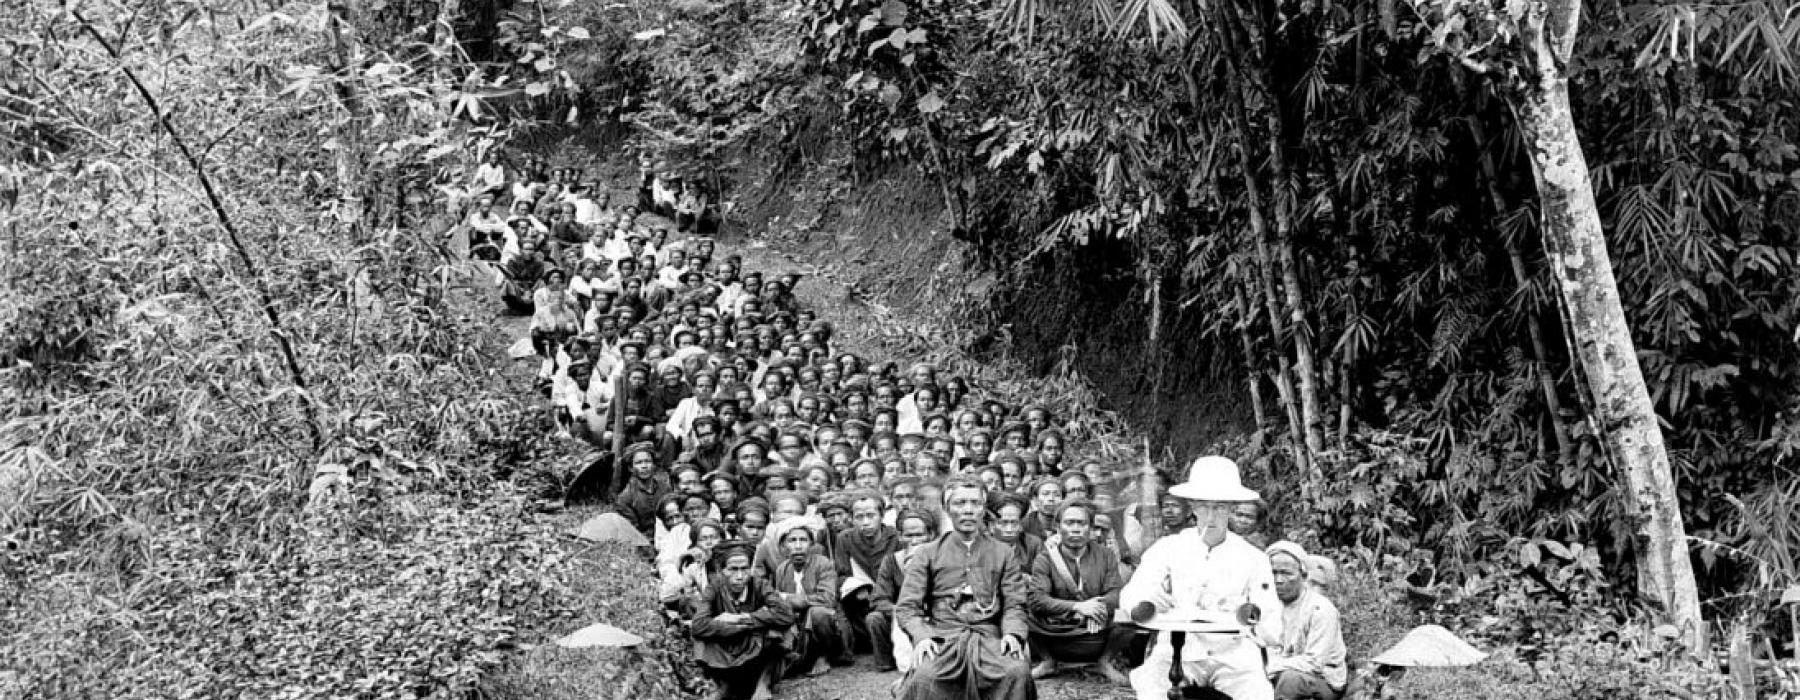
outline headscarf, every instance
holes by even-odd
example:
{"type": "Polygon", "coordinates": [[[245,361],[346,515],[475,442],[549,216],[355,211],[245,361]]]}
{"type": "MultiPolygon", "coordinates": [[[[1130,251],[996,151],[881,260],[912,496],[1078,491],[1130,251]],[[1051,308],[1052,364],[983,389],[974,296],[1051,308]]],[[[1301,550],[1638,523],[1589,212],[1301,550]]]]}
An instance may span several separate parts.
{"type": "Polygon", "coordinates": [[[1308,554],[1300,544],[1287,540],[1282,540],[1271,544],[1265,549],[1265,553],[1271,557],[1278,553],[1287,555],[1295,559],[1301,566],[1309,582],[1322,589],[1328,589],[1337,579],[1337,568],[1334,561],[1327,557],[1308,554]]]}

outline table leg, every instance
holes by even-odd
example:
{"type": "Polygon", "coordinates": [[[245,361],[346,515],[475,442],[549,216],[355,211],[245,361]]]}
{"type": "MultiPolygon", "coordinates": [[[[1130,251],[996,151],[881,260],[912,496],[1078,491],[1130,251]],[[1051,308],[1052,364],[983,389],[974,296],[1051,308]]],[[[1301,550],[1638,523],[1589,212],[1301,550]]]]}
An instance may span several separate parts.
{"type": "Polygon", "coordinates": [[[1185,644],[1185,632],[1173,631],[1169,633],[1172,656],[1172,661],[1169,673],[1170,685],[1168,696],[1169,700],[1181,700],[1186,682],[1183,660],[1183,648],[1185,644]]]}

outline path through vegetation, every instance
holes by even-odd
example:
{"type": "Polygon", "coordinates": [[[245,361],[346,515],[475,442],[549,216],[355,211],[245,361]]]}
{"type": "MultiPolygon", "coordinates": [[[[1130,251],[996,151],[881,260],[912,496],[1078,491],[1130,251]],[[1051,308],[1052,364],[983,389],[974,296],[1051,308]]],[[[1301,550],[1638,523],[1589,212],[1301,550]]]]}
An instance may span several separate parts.
{"type": "MultiPolygon", "coordinates": [[[[616,663],[644,663],[643,657],[609,650],[569,651],[547,645],[548,639],[594,621],[605,622],[671,645],[653,616],[615,606],[609,600],[621,586],[640,588],[644,600],[654,599],[655,581],[644,577],[650,569],[615,560],[628,555],[624,550],[564,540],[565,551],[596,575],[565,582],[585,604],[576,614],[599,616],[570,618],[567,629],[539,630],[544,639],[525,648],[525,659],[508,669],[490,686],[499,697],[538,700],[557,697],[618,697],[617,680],[637,676],[613,667],[616,663]]],[[[733,236],[720,239],[718,256],[740,254],[745,270],[761,270],[767,278],[793,272],[804,276],[795,292],[799,302],[836,326],[834,346],[871,357],[904,361],[921,358],[891,357],[888,338],[913,337],[930,322],[900,317],[888,309],[861,299],[830,271],[809,261],[802,253],[769,246],[766,242],[733,236]]],[[[877,671],[871,657],[861,655],[853,667],[836,668],[822,677],[785,680],[777,689],[777,698],[784,700],[846,700],[888,697],[898,673],[877,671]]],[[[1122,700],[1131,696],[1127,688],[1112,686],[1096,675],[1067,672],[1039,683],[1040,697],[1052,700],[1122,700]]],[[[500,313],[497,289],[488,277],[464,276],[460,292],[473,301],[472,314],[492,313],[504,339],[526,337],[529,318],[500,313]]],[[[570,507],[547,515],[548,531],[561,534],[609,508],[601,505],[570,507]]],[[[510,361],[503,369],[511,383],[528,387],[539,360],[535,357],[510,361]]],[[[608,190],[613,202],[636,200],[635,183],[615,173],[608,190]]],[[[591,454],[591,448],[570,439],[558,451],[565,470],[583,461],[570,456],[591,454]]],[[[647,227],[674,226],[672,222],[651,213],[639,218],[647,227]]]]}

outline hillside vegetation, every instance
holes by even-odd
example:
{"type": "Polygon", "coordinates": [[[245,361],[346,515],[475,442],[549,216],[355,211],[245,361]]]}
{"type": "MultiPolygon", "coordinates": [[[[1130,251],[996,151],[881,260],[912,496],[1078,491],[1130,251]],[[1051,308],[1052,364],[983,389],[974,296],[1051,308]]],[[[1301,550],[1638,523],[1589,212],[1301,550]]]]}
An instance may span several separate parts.
{"type": "Polygon", "coordinates": [[[1423,615],[1516,647],[1553,681],[1606,669],[1571,697],[1607,697],[1693,649],[1678,597],[1767,662],[1800,654],[1782,594],[1800,584],[1797,258],[1800,254],[1800,17],[1784,4],[1573,3],[1583,22],[1543,25],[1567,0],[1282,2],[943,0],[261,3],[27,1],[0,8],[9,33],[0,44],[0,375],[1,695],[25,697],[424,695],[470,693],[527,629],[567,617],[582,596],[560,585],[592,562],[569,560],[534,512],[551,450],[528,385],[501,372],[491,298],[470,299],[438,214],[481,149],[576,134],[608,154],[706,178],[732,203],[728,228],[811,253],[866,297],[937,318],[935,342],[980,363],[1006,361],[1099,394],[1172,465],[1212,448],[1254,467],[1286,529],[1339,550],[1377,584],[1407,585],[1423,615]],[[1539,132],[1521,114],[1546,72],[1565,75],[1590,195],[1620,307],[1643,412],[1599,389],[1594,335],[1571,304],[1564,234],[1539,132]],[[1653,547],[1638,476],[1660,469],[1688,538],[1653,547]],[[1660,466],[1621,452],[1618,435],[1660,433],[1660,466]],[[1651,584],[1673,564],[1692,568],[1698,586],[1675,598],[1651,584]]]}
{"type": "Polygon", "coordinates": [[[980,356],[1020,359],[1043,374],[1078,372],[1096,381],[1124,414],[1178,457],[1221,443],[1303,498],[1277,504],[1291,522],[1375,559],[1423,556],[1472,590],[1517,576],[1570,601],[1558,568],[1591,568],[1597,599],[1581,604],[1625,611],[1661,608],[1691,561],[1704,614],[1790,638],[1774,599],[1796,582],[1800,484],[1793,463],[1800,167],[1793,64],[1800,22],[1777,3],[1710,7],[1622,3],[1218,3],[1013,0],[988,4],[889,2],[674,2],[611,10],[570,8],[555,17],[609,32],[602,88],[646,162],[723,182],[742,226],[829,256],[867,293],[951,319],[955,343],[980,356]],[[1549,156],[1540,98],[1547,76],[1563,79],[1590,208],[1573,217],[1562,163],[1549,156]],[[1607,330],[1582,295],[1617,286],[1607,330]],[[1609,254],[1604,275],[1578,273],[1596,249],[1609,254]],[[1545,29],[1542,17],[1572,12],[1586,22],[1545,29]]]}

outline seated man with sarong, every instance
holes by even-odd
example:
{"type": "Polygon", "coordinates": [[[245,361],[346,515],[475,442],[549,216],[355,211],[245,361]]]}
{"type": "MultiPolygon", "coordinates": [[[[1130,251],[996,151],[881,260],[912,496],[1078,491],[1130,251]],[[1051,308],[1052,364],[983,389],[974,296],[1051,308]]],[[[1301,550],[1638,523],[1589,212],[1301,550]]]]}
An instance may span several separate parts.
{"type": "Polygon", "coordinates": [[[751,575],[752,553],[748,543],[738,541],[719,544],[713,552],[720,561],[720,572],[713,580],[708,591],[697,599],[695,614],[690,630],[695,640],[696,660],[705,673],[720,686],[714,700],[766,700],[785,670],[786,649],[780,640],[794,622],[794,613],[775,588],[751,575]]]}
{"type": "Polygon", "coordinates": [[[901,545],[899,533],[881,522],[883,500],[874,492],[859,491],[849,493],[852,527],[838,535],[834,554],[841,583],[840,600],[844,620],[851,626],[851,638],[845,641],[844,655],[848,656],[857,638],[866,638],[877,655],[877,664],[892,665],[891,653],[881,654],[888,640],[876,638],[877,631],[868,626],[876,582],[882,566],[901,545]]]}
{"type": "Polygon", "coordinates": [[[1275,690],[1275,700],[1336,700],[1342,696],[1347,685],[1346,648],[1342,636],[1339,610],[1311,581],[1313,559],[1298,544],[1283,540],[1270,545],[1266,550],[1270,560],[1276,592],[1282,604],[1282,637],[1280,646],[1270,648],[1267,671],[1275,690]]]}
{"type": "Polygon", "coordinates": [[[770,536],[781,550],[782,558],[774,564],[769,581],[795,613],[796,629],[788,660],[811,676],[822,675],[830,670],[828,659],[841,656],[838,602],[839,581],[833,560],[815,550],[824,526],[815,516],[797,516],[776,522],[770,529],[770,536]]]}
{"type": "Polygon", "coordinates": [[[1057,673],[1060,664],[1098,664],[1099,670],[1110,680],[1123,686],[1129,682],[1111,662],[1113,653],[1129,638],[1130,632],[1117,630],[1112,622],[1124,582],[1116,552],[1091,540],[1091,525],[1096,509],[1086,500],[1079,499],[1062,502],[1054,512],[1058,532],[1045,545],[1030,567],[1031,598],[1028,606],[1031,647],[1043,659],[1033,670],[1033,676],[1040,679],[1057,673]]]}
{"type": "Polygon", "coordinates": [[[897,516],[900,547],[883,559],[878,571],[868,613],[864,616],[864,623],[872,639],[878,671],[910,670],[914,659],[911,639],[895,626],[895,600],[903,586],[905,565],[919,546],[936,539],[938,532],[936,517],[922,510],[906,509],[897,516]]]}
{"type": "MultiPolygon", "coordinates": [[[[1169,488],[1171,494],[1192,501],[1195,526],[1161,538],[1144,553],[1140,565],[1121,593],[1121,603],[1138,623],[1156,618],[1216,625],[1220,631],[1186,633],[1180,661],[1185,682],[1216,690],[1236,700],[1273,700],[1273,689],[1264,671],[1263,648],[1280,642],[1283,623],[1268,556],[1228,529],[1234,505],[1258,499],[1258,493],[1242,486],[1236,463],[1222,457],[1202,457],[1190,467],[1187,481],[1169,488]]],[[[1165,700],[1171,687],[1170,670],[1175,660],[1170,631],[1158,633],[1142,665],[1130,673],[1130,682],[1139,700],[1165,700]]]]}
{"type": "Polygon", "coordinates": [[[1012,548],[988,536],[983,530],[987,494],[978,481],[956,476],[943,486],[943,502],[955,530],[919,547],[907,565],[895,615],[916,646],[916,664],[898,689],[899,700],[939,700],[951,698],[1002,700],[1034,700],[1037,693],[1025,655],[1027,586],[1012,548]]]}

